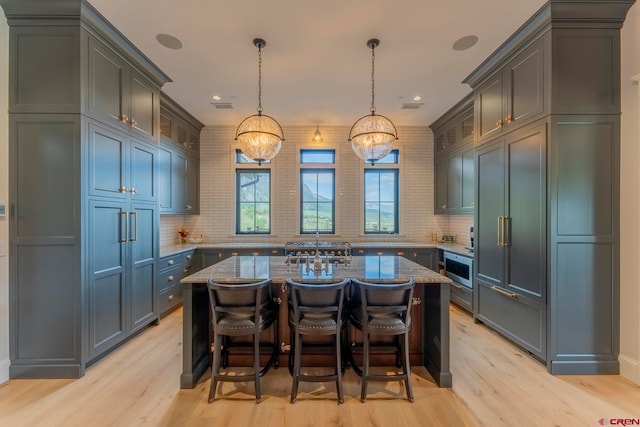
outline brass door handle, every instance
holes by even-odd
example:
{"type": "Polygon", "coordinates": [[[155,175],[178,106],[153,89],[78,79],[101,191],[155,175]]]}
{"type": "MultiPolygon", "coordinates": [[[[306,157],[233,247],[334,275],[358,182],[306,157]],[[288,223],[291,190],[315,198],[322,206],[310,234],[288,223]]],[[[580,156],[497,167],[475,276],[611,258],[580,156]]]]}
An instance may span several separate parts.
{"type": "Polygon", "coordinates": [[[125,123],[129,121],[129,119],[127,115],[123,114],[121,114],[120,118],[119,118],[121,122],[125,123]]]}
{"type": "Polygon", "coordinates": [[[134,237],[129,239],[131,242],[137,241],[138,221],[137,212],[135,211],[131,212],[128,214],[133,217],[132,222],[132,228],[134,228],[134,237]]]}
{"type": "Polygon", "coordinates": [[[508,114],[505,118],[506,123],[508,124],[512,122],[513,120],[512,114],[508,114]]]}
{"type": "Polygon", "coordinates": [[[489,288],[493,291],[498,293],[502,295],[513,299],[517,299],[517,294],[505,290],[496,286],[492,286],[489,288]]]}
{"type": "Polygon", "coordinates": [[[121,222],[120,223],[120,233],[121,233],[119,241],[120,243],[124,243],[127,242],[128,232],[128,213],[124,211],[120,211],[119,214],[121,222]],[[122,233],[122,222],[124,217],[125,229],[124,233],[122,233]]]}
{"type": "Polygon", "coordinates": [[[135,127],[137,126],[137,122],[136,120],[132,118],[130,121],[131,125],[135,127]]]}

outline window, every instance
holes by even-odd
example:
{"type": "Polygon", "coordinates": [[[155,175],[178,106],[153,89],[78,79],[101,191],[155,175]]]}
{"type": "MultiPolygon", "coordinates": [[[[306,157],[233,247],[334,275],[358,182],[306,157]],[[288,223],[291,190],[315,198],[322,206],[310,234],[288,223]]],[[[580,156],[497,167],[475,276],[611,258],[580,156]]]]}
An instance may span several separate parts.
{"type": "Polygon", "coordinates": [[[270,234],[270,170],[260,169],[261,170],[243,169],[238,169],[236,172],[236,234],[270,234]]]}
{"type": "Polygon", "coordinates": [[[379,169],[371,168],[364,171],[365,213],[364,211],[365,225],[365,234],[391,234],[398,233],[398,169],[379,169]]]}
{"type": "MultiPolygon", "coordinates": [[[[258,162],[246,156],[240,149],[236,149],[235,153],[236,155],[235,160],[237,164],[257,164],[258,162]]],[[[261,162],[263,163],[261,164],[267,164],[271,163],[271,160],[266,160],[261,162]]]]}
{"type": "Polygon", "coordinates": [[[312,163],[316,163],[335,164],[335,150],[331,149],[319,150],[306,149],[302,149],[300,152],[300,163],[305,164],[312,163]]]}
{"type": "MultiPolygon", "coordinates": [[[[381,159],[377,160],[374,161],[374,164],[398,164],[399,162],[399,150],[397,149],[393,149],[388,155],[381,159]]],[[[370,163],[371,162],[365,161],[366,164],[370,163]]]]}
{"type": "Polygon", "coordinates": [[[335,171],[332,169],[301,169],[300,174],[301,220],[301,234],[316,233],[327,234],[331,234],[335,233],[335,171]]]}

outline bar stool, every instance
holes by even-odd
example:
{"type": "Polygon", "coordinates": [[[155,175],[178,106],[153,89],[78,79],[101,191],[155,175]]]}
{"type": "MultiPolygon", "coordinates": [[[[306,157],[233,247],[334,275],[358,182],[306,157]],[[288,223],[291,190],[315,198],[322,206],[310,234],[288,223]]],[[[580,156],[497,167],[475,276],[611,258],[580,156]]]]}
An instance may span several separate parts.
{"type": "Polygon", "coordinates": [[[269,370],[272,365],[277,364],[278,352],[278,305],[271,296],[271,279],[251,283],[239,282],[216,283],[210,278],[207,285],[211,310],[211,322],[213,334],[213,353],[211,383],[208,401],[210,403],[214,401],[217,382],[240,382],[251,381],[255,382],[256,403],[261,403],[261,395],[260,378],[269,370]],[[247,344],[233,344],[229,337],[252,336],[253,372],[245,375],[229,375],[220,373],[221,360],[225,358],[225,368],[229,352],[232,347],[238,346],[247,347],[247,344]],[[260,333],[274,325],[275,334],[274,343],[269,345],[271,352],[269,360],[264,367],[260,369],[260,333]]]}
{"type": "Polygon", "coordinates": [[[349,318],[352,325],[362,332],[363,342],[363,368],[359,368],[350,356],[352,366],[357,374],[362,377],[361,398],[362,402],[366,400],[368,381],[387,381],[404,380],[408,399],[413,403],[413,397],[408,347],[409,347],[409,333],[411,326],[411,308],[413,291],[416,280],[412,278],[405,282],[394,281],[373,283],[352,279],[352,290],[349,311],[349,318]],[[386,375],[370,373],[370,356],[372,348],[377,347],[371,344],[370,335],[396,336],[394,348],[400,363],[396,365],[402,368],[402,372],[386,375]]]}
{"type": "Polygon", "coordinates": [[[343,338],[342,331],[346,323],[344,304],[345,289],[349,283],[349,278],[336,283],[330,283],[320,281],[300,283],[288,277],[286,281],[290,289],[289,310],[289,324],[292,336],[292,345],[293,361],[290,360],[290,369],[293,379],[290,403],[296,403],[298,386],[299,381],[314,382],[321,382],[336,381],[337,391],[339,404],[344,402],[342,380],[342,352],[343,338]],[[335,338],[335,344],[332,350],[335,352],[335,370],[333,374],[321,375],[302,374],[303,336],[327,336],[332,334],[335,338]]]}

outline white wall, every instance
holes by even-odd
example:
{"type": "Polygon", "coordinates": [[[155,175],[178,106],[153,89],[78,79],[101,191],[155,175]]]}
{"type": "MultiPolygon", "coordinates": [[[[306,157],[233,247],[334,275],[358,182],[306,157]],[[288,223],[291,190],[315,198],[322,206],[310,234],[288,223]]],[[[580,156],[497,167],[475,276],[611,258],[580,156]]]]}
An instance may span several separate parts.
{"type": "Polygon", "coordinates": [[[620,357],[621,374],[640,385],[640,107],[640,53],[639,49],[640,35],[640,4],[636,3],[629,11],[621,33],[622,61],[621,81],[622,95],[621,146],[621,187],[620,222],[621,233],[620,242],[620,357]]]}
{"type": "Polygon", "coordinates": [[[280,243],[303,238],[299,235],[299,196],[298,153],[301,148],[332,148],[336,150],[336,235],[330,239],[349,241],[402,241],[425,242],[432,232],[456,234],[460,243],[469,244],[469,227],[472,223],[472,215],[461,216],[450,222],[449,218],[433,215],[434,192],[433,159],[433,134],[428,127],[399,127],[398,131],[400,139],[395,145],[400,151],[401,170],[400,175],[400,236],[367,236],[363,234],[362,174],[363,162],[355,156],[347,139],[349,126],[321,126],[324,142],[318,145],[311,142],[316,126],[283,126],[285,138],[282,149],[272,163],[272,235],[264,236],[235,236],[235,186],[234,139],[235,127],[226,126],[204,127],[201,136],[201,163],[200,216],[161,216],[161,245],[178,243],[177,232],[183,224],[195,235],[203,234],[207,242],[267,242],[280,243]]]}
{"type": "MultiPolygon", "coordinates": [[[[3,11],[0,7],[0,204],[8,205],[9,192],[8,177],[8,87],[8,63],[9,31],[6,19],[3,11]]],[[[7,381],[9,377],[9,321],[8,290],[8,215],[0,218],[0,383],[7,381]]]]}

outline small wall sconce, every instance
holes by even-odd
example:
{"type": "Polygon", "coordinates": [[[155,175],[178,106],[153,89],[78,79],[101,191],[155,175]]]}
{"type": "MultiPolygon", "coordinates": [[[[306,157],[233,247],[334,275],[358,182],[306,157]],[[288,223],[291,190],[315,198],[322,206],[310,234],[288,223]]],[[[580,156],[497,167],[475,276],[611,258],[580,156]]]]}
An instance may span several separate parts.
{"type": "Polygon", "coordinates": [[[317,128],[312,139],[312,142],[315,143],[321,143],[323,142],[323,138],[319,129],[319,125],[317,125],[317,128]]]}

